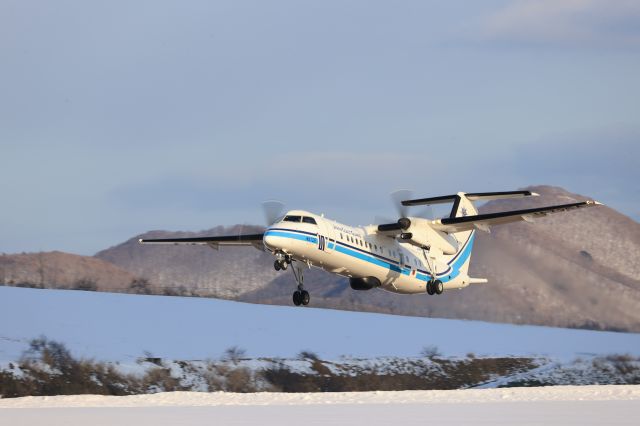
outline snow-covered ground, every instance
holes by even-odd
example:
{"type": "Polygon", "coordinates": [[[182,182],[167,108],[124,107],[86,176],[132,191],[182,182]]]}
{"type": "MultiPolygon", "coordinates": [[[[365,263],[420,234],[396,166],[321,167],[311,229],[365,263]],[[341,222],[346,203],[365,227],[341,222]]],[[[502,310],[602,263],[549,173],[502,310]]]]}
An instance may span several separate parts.
{"type": "Polygon", "coordinates": [[[425,346],[435,346],[446,356],[461,356],[471,352],[479,355],[539,355],[570,359],[587,354],[624,354],[640,355],[640,334],[586,331],[544,327],[507,325],[470,321],[435,319],[319,309],[258,305],[212,299],[147,296],[59,290],[46,290],[0,287],[0,362],[16,361],[27,347],[29,340],[42,335],[65,344],[74,355],[102,360],[131,362],[147,354],[166,359],[194,360],[220,357],[227,348],[235,345],[245,349],[248,357],[293,357],[302,350],[312,350],[324,359],[337,359],[342,356],[369,358],[384,356],[417,356],[425,346]]]}
{"type": "Polygon", "coordinates": [[[430,423],[449,425],[483,424],[490,425],[636,425],[640,414],[640,386],[561,386],[557,387],[444,391],[371,392],[304,394],[259,394],[203,393],[181,392],[123,397],[87,396],[29,397],[0,401],[0,423],[5,424],[36,425],[100,425],[123,424],[154,425],[249,424],[272,425],[326,424],[375,426],[392,424],[419,425],[430,423]]]}
{"type": "MultiPolygon", "coordinates": [[[[188,366],[206,365],[206,359],[219,357],[230,346],[245,348],[250,359],[239,362],[253,365],[267,362],[256,358],[283,357],[294,370],[308,368],[309,361],[290,359],[302,350],[313,350],[324,359],[342,359],[346,366],[386,362],[384,357],[398,357],[393,362],[418,355],[424,346],[436,346],[446,356],[463,357],[467,354],[506,356],[533,355],[559,361],[585,357],[571,371],[558,370],[552,360],[533,370],[533,378],[580,373],[582,362],[587,370],[597,355],[620,354],[640,355],[640,335],[409,317],[315,309],[256,305],[210,299],[140,296],[72,291],[38,290],[0,287],[0,365],[17,360],[33,338],[43,336],[64,343],[74,355],[119,363],[121,369],[138,369],[147,364],[136,362],[138,358],[151,355],[160,358],[174,371],[180,363],[170,360],[197,360],[188,366]]],[[[179,392],[117,397],[89,395],[77,396],[31,397],[0,400],[0,425],[95,425],[129,424],[150,425],[250,424],[271,425],[305,424],[386,425],[400,423],[404,425],[443,424],[543,424],[547,425],[636,424],[640,414],[640,386],[558,386],[554,387],[435,391],[372,392],[304,394],[262,393],[252,394],[179,392]]],[[[497,386],[504,377],[485,386],[497,386]]]]}
{"type": "Polygon", "coordinates": [[[272,392],[250,393],[213,392],[209,393],[195,392],[171,392],[143,395],[121,396],[81,395],[38,397],[27,397],[7,399],[0,399],[0,408],[46,408],[113,407],[185,407],[206,406],[321,405],[332,404],[451,404],[550,401],[636,401],[640,404],[640,385],[593,385],[589,386],[563,386],[520,388],[451,390],[354,392],[296,393],[276,393],[272,392]]]}

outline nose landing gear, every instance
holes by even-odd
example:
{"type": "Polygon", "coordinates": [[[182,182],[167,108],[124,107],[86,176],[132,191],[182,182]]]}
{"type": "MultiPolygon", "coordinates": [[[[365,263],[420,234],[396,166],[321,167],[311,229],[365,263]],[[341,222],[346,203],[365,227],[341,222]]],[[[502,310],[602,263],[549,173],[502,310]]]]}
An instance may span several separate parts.
{"type": "Polygon", "coordinates": [[[278,252],[274,255],[276,256],[276,260],[274,262],[274,268],[276,271],[285,270],[289,267],[287,266],[292,263],[292,261],[291,256],[281,252],[278,252]]]}

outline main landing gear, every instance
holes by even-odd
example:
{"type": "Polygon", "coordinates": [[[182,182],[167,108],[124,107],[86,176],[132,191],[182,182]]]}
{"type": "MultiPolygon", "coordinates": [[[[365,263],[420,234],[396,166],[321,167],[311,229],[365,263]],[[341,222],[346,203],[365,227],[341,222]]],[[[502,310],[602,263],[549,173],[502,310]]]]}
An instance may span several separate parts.
{"type": "Polygon", "coordinates": [[[308,292],[304,290],[303,283],[304,278],[303,273],[303,268],[300,264],[300,262],[293,263],[293,260],[291,256],[282,252],[275,253],[276,259],[274,262],[274,269],[277,271],[288,269],[288,265],[292,265],[292,269],[297,285],[297,289],[293,294],[292,300],[295,306],[308,305],[310,301],[310,296],[308,292]]]}
{"type": "Polygon", "coordinates": [[[292,271],[296,280],[297,284],[297,290],[293,294],[292,299],[295,306],[299,306],[301,305],[305,306],[309,304],[310,300],[310,296],[308,292],[304,290],[303,283],[304,278],[303,273],[303,268],[299,265],[293,265],[292,271]]]}
{"type": "Polygon", "coordinates": [[[444,289],[443,283],[439,280],[435,279],[437,280],[431,280],[427,282],[426,289],[428,294],[430,295],[437,294],[439,295],[443,293],[444,289]]]}

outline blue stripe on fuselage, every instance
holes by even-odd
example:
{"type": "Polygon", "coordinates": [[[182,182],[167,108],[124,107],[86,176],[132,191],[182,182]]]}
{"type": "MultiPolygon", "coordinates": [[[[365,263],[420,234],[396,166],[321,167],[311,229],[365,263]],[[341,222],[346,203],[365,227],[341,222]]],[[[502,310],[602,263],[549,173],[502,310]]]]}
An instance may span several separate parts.
{"type": "Polygon", "coordinates": [[[288,230],[284,232],[282,231],[273,231],[271,230],[266,232],[264,236],[271,236],[288,238],[303,241],[309,242],[315,244],[319,243],[318,242],[317,238],[309,235],[306,233],[303,234],[293,230],[288,230]]]}
{"type": "MultiPolygon", "coordinates": [[[[336,241],[334,248],[336,251],[381,267],[406,275],[410,275],[411,269],[406,267],[402,268],[375,254],[364,251],[336,241]]],[[[460,273],[460,269],[467,261],[471,253],[476,231],[472,232],[464,247],[450,262],[447,271],[437,274],[438,278],[443,282],[447,282],[457,277],[460,273]]],[[[307,232],[280,228],[279,230],[270,230],[265,233],[265,236],[271,236],[287,238],[308,242],[315,245],[319,242],[316,237],[307,232]]],[[[415,278],[424,281],[430,280],[431,276],[424,271],[417,271],[415,278]]]]}

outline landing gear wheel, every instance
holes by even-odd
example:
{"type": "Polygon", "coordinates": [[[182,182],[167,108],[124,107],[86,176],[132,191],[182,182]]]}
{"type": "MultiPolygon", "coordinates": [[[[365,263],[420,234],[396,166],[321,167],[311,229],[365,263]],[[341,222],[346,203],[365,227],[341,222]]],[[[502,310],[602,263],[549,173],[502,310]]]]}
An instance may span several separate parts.
{"type": "Polygon", "coordinates": [[[435,292],[434,284],[432,280],[429,280],[426,285],[426,290],[429,295],[433,295],[435,292]]]}
{"type": "Polygon", "coordinates": [[[432,286],[435,291],[435,293],[439,295],[443,293],[444,289],[443,283],[439,280],[436,280],[433,284],[433,286],[432,286]]]}
{"type": "MultiPolygon", "coordinates": [[[[304,305],[308,305],[310,300],[310,296],[308,292],[304,289],[303,282],[304,280],[302,267],[300,263],[295,263],[297,264],[292,264],[292,271],[296,280],[297,284],[297,290],[293,294],[293,303],[297,306],[304,305]]],[[[286,261],[282,263],[286,266],[286,261]]],[[[281,265],[284,270],[286,268],[281,265]]]]}
{"type": "Polygon", "coordinates": [[[288,268],[288,264],[286,261],[282,260],[275,260],[274,263],[274,268],[276,271],[285,270],[288,268]]]}
{"type": "Polygon", "coordinates": [[[309,293],[305,290],[301,290],[303,291],[300,291],[301,296],[300,300],[302,305],[306,306],[307,305],[308,305],[310,301],[310,297],[309,293]]]}

